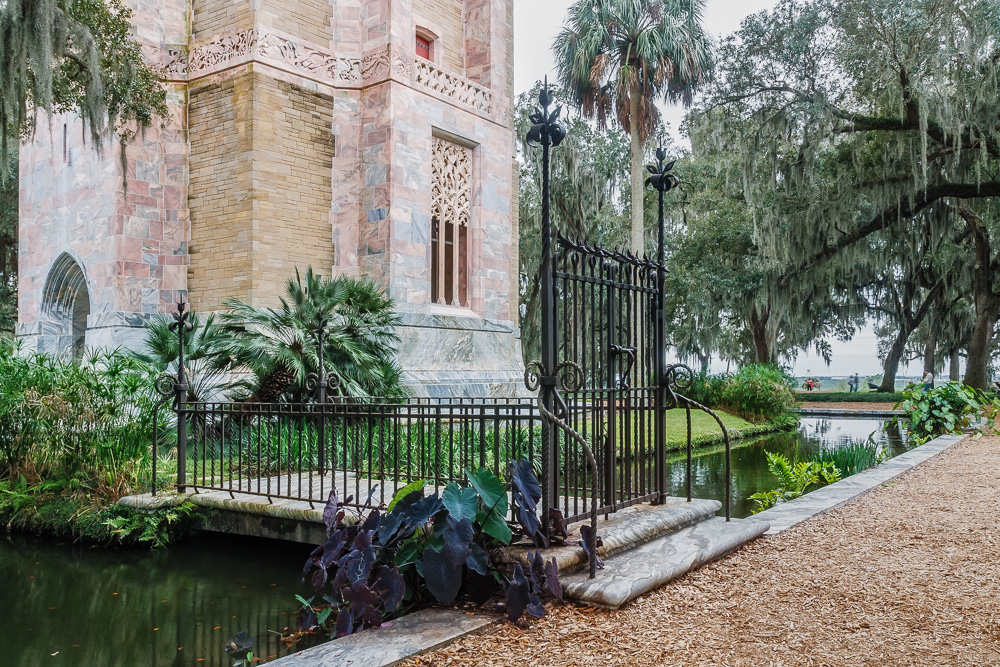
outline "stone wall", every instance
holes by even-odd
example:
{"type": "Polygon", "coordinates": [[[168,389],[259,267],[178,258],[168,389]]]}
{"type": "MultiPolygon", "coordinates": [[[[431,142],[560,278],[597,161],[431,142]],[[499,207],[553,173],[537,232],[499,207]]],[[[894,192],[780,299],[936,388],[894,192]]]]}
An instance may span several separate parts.
{"type": "Polygon", "coordinates": [[[263,27],[271,27],[288,34],[321,45],[328,45],[332,38],[332,17],[334,6],[337,2],[329,0],[261,0],[256,13],[256,22],[263,27]]]}
{"type": "Polygon", "coordinates": [[[332,132],[332,97],[256,72],[253,76],[254,98],[253,125],[253,241],[252,302],[259,305],[275,306],[286,282],[297,270],[310,266],[321,275],[330,275],[333,259],[330,217],[332,164],[335,144],[332,132]]]}
{"type": "Polygon", "coordinates": [[[413,0],[412,5],[413,13],[418,17],[431,23],[436,30],[440,31],[439,39],[435,41],[433,48],[441,49],[440,63],[449,70],[459,74],[464,74],[465,70],[463,12],[463,0],[413,0]]]}
{"type": "Polygon", "coordinates": [[[190,136],[190,172],[191,182],[189,198],[191,230],[189,285],[191,307],[197,311],[219,310],[224,298],[251,299],[252,208],[252,176],[253,78],[251,72],[241,71],[230,76],[195,83],[190,89],[189,123],[192,129],[190,136]]]}
{"type": "Polygon", "coordinates": [[[172,101],[168,122],[130,145],[124,180],[113,155],[72,144],[73,168],[60,164],[59,128],[24,147],[22,163],[22,281],[20,333],[38,338],[44,279],[57,257],[68,252],[83,269],[92,306],[88,341],[102,328],[134,340],[144,319],[155,312],[168,312],[186,291],[195,310],[216,311],[228,296],[272,306],[296,268],[371,278],[388,289],[402,317],[400,361],[419,394],[463,393],[480,395],[516,392],[521,373],[517,323],[517,241],[511,98],[512,1],[506,0],[190,0],[130,0],[151,61],[164,64],[172,101]],[[435,136],[467,147],[471,152],[466,308],[430,303],[431,146],[435,136]],[[415,27],[422,22],[439,35],[440,58],[419,61],[414,52],[415,27]]]}
{"type": "MultiPolygon", "coordinates": [[[[116,137],[108,136],[99,150],[88,140],[80,119],[71,114],[40,118],[36,134],[22,145],[20,160],[19,300],[17,333],[23,338],[24,349],[68,355],[59,333],[67,330],[67,322],[58,321],[69,313],[48,303],[59,295],[44,288],[64,278],[68,261],[78,266],[84,277],[74,309],[76,318],[86,313],[86,346],[94,347],[140,346],[143,323],[186,293],[187,236],[188,232],[187,186],[186,87],[167,82],[168,115],[129,142],[125,149],[125,172],[121,167],[121,147],[116,137]]],[[[137,37],[150,61],[161,62],[168,46],[187,39],[187,0],[131,0],[137,37]]]]}

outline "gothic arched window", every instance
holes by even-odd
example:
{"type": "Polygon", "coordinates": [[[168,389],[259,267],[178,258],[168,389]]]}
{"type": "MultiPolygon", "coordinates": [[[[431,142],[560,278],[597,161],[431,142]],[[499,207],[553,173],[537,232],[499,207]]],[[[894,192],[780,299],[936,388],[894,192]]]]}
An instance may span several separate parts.
{"type": "Polygon", "coordinates": [[[471,203],[472,149],[439,137],[434,137],[432,148],[431,295],[432,302],[437,304],[468,307],[469,222],[471,203]]]}

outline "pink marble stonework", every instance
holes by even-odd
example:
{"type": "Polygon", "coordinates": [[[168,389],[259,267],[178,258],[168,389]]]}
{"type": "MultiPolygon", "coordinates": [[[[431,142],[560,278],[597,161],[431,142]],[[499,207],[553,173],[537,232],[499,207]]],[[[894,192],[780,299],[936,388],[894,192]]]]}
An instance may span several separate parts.
{"type": "Polygon", "coordinates": [[[240,298],[259,305],[275,305],[283,279],[306,264],[327,273],[371,278],[386,288],[401,315],[399,362],[417,395],[513,395],[519,393],[522,371],[517,314],[517,232],[511,68],[512,0],[182,0],[130,0],[136,35],[149,61],[162,68],[170,113],[126,147],[123,175],[118,144],[112,137],[99,149],[87,142],[79,119],[71,114],[41,119],[35,135],[21,147],[19,334],[25,348],[68,357],[90,347],[141,346],[144,324],[157,314],[170,313],[182,297],[203,311],[219,310],[225,298],[240,298]],[[462,188],[463,304],[432,303],[432,209],[436,211],[432,180],[433,145],[442,140],[457,144],[468,157],[469,188],[462,188]],[[418,29],[422,36],[440,33],[428,61],[415,54],[418,29]]]}

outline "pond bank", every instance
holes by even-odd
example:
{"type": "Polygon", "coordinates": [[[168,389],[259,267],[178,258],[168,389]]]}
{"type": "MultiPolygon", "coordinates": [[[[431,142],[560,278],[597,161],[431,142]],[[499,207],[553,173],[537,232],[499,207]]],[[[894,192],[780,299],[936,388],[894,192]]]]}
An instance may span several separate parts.
{"type": "Polygon", "coordinates": [[[733,555],[677,580],[616,612],[557,606],[528,633],[509,625],[464,639],[442,651],[420,657],[420,665],[558,665],[601,664],[611,655],[619,665],[759,665],[763,655],[776,664],[897,665],[1000,664],[994,603],[1000,593],[995,560],[996,507],[1000,502],[1000,488],[995,483],[995,471],[1000,465],[1000,437],[966,440],[844,506],[808,520],[777,535],[762,538],[733,555]]]}
{"type": "Polygon", "coordinates": [[[34,487],[16,482],[0,482],[0,527],[7,531],[84,543],[104,547],[116,547],[142,545],[148,548],[165,546],[187,535],[193,527],[200,525],[204,519],[203,511],[190,502],[149,510],[139,510],[87,497],[67,494],[63,486],[51,489],[52,481],[44,481],[34,487]]]}

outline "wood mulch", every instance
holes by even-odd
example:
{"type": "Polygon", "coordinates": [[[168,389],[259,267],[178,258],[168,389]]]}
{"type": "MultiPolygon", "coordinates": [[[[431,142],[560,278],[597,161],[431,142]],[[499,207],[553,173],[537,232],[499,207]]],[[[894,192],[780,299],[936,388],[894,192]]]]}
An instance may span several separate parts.
{"type": "Polygon", "coordinates": [[[1000,437],[964,442],[839,509],[814,518],[776,536],[765,537],[614,612],[566,605],[552,605],[549,615],[527,631],[506,623],[440,650],[411,660],[406,665],[809,665],[893,667],[899,665],[1000,665],[1000,521],[997,516],[1000,505],[1000,437]]]}
{"type": "Polygon", "coordinates": [[[797,406],[801,409],[817,409],[855,411],[870,411],[893,410],[896,406],[896,402],[873,402],[869,403],[861,402],[805,402],[797,406]]]}

